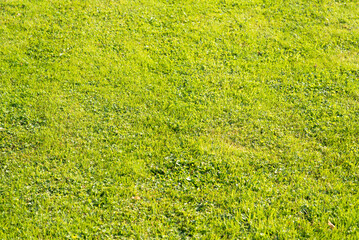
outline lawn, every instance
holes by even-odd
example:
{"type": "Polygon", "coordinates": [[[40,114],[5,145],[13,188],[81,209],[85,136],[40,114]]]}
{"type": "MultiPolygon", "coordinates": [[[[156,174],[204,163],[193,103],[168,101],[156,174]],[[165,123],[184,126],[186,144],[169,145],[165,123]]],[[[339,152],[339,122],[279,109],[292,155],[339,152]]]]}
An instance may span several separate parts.
{"type": "Polygon", "coordinates": [[[182,0],[0,0],[0,239],[314,239],[359,239],[359,3],[354,0],[287,0],[182,0]]]}

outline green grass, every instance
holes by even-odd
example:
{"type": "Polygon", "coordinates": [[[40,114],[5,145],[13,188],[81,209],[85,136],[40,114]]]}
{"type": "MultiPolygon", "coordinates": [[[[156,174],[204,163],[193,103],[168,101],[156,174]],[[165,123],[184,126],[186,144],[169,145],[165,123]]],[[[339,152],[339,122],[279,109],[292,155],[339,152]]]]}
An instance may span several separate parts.
{"type": "Polygon", "coordinates": [[[0,239],[151,239],[301,239],[359,239],[359,6],[357,1],[333,0],[312,1],[224,0],[94,0],[90,1],[48,0],[0,0],[0,239]],[[328,225],[328,220],[336,226],[333,230],[328,225]]]}

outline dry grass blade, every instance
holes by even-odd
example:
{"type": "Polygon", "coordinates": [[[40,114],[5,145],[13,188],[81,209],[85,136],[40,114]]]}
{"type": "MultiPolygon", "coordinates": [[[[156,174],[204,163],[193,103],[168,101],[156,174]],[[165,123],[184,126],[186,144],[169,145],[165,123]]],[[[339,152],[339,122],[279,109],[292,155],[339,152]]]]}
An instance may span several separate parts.
{"type": "Polygon", "coordinates": [[[332,229],[336,228],[335,227],[335,225],[328,220],[328,226],[332,229]]]}

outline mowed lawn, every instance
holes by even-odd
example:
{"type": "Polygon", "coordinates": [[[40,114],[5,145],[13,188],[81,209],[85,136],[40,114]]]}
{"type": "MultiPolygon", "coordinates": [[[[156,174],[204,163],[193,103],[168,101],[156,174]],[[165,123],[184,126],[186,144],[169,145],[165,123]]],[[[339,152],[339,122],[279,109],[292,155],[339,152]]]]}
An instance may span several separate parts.
{"type": "Polygon", "coordinates": [[[359,239],[359,1],[339,0],[287,0],[182,0],[0,0],[0,239],[313,239],[359,239]]]}

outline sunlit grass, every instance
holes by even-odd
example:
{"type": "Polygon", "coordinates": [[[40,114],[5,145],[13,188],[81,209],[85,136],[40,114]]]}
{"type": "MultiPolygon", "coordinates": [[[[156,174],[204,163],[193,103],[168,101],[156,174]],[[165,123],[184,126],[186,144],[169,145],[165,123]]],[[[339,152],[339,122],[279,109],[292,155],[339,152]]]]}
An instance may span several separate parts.
{"type": "Polygon", "coordinates": [[[22,238],[49,239],[55,238],[106,239],[136,238],[197,239],[289,239],[304,238],[329,239],[358,238],[359,220],[358,170],[359,148],[359,7],[355,1],[199,1],[126,1],[2,0],[0,7],[0,237],[6,239],[22,238]],[[328,221],[336,226],[333,230],[328,221]]]}

